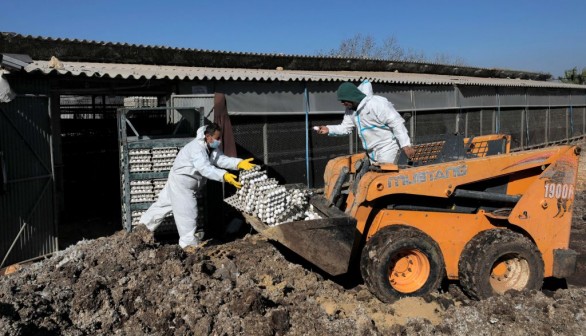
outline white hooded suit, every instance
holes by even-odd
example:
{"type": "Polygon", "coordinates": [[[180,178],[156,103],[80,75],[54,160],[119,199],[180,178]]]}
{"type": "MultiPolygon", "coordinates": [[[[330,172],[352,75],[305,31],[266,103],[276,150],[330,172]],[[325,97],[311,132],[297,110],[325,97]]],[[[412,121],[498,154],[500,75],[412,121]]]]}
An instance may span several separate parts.
{"type": "Polygon", "coordinates": [[[149,230],[153,231],[160,225],[164,218],[172,212],[180,238],[179,245],[183,248],[190,245],[196,246],[199,242],[195,235],[197,227],[197,219],[198,213],[195,193],[204,187],[208,179],[222,182],[227,169],[236,170],[242,159],[228,157],[223,154],[220,149],[209,150],[204,133],[206,126],[202,126],[197,131],[196,138],[181,149],[178,154],[170,171],[166,185],[161,191],[158,198],[140,218],[140,222],[146,225],[149,230]]]}
{"type": "Polygon", "coordinates": [[[334,136],[338,136],[350,134],[355,126],[366,151],[371,161],[386,163],[395,163],[399,149],[411,145],[407,129],[404,124],[404,120],[389,101],[385,97],[374,95],[370,82],[364,81],[358,88],[362,93],[366,95],[360,102],[355,112],[347,108],[341,125],[327,125],[329,131],[328,135],[334,136]]]}

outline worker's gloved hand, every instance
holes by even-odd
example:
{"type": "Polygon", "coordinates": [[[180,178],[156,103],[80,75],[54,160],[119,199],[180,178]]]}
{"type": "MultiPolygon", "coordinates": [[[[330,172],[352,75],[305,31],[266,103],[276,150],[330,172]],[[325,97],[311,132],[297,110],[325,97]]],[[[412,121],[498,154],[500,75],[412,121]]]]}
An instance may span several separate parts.
{"type": "Polygon", "coordinates": [[[254,158],[249,158],[244,160],[242,160],[239,164],[238,162],[237,168],[240,169],[245,170],[249,170],[255,167],[256,165],[251,162],[253,159],[254,158]]]}
{"type": "Polygon", "coordinates": [[[241,188],[241,183],[237,181],[237,179],[236,175],[229,173],[225,173],[223,177],[226,182],[231,184],[232,185],[237,188],[241,188]]]}
{"type": "Polygon", "coordinates": [[[416,152],[414,148],[410,146],[406,146],[402,148],[406,155],[409,159],[412,159],[416,152]]]}

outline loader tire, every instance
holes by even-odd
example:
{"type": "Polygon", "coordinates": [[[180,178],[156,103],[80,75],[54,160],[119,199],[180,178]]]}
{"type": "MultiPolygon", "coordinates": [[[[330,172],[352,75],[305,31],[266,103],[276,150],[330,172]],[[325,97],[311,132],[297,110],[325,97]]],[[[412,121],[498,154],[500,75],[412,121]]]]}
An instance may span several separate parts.
{"type": "Polygon", "coordinates": [[[362,252],[360,266],[363,279],[369,290],[379,299],[384,302],[389,303],[404,297],[421,296],[428,294],[438,288],[444,274],[444,261],[438,244],[430,237],[416,228],[400,225],[394,225],[382,229],[369,240],[362,252]]]}
{"type": "Polygon", "coordinates": [[[474,299],[485,299],[492,296],[502,294],[509,290],[539,290],[543,283],[544,263],[540,252],[532,241],[523,235],[507,229],[491,229],[480,233],[467,243],[459,260],[459,277],[460,283],[466,293],[474,299]]]}

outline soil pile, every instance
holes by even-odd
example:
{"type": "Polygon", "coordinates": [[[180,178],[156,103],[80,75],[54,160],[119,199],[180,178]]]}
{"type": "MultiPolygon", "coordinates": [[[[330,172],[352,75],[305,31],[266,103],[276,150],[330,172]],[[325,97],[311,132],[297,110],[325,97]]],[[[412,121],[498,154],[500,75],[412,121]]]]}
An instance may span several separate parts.
{"type": "Polygon", "coordinates": [[[586,331],[586,288],[577,288],[547,292],[513,293],[483,301],[469,301],[454,284],[447,291],[424,298],[405,299],[390,305],[381,303],[361,284],[348,288],[296,263],[289,262],[275,246],[258,235],[250,235],[229,243],[206,247],[188,255],[175,245],[162,245],[155,242],[151,233],[143,228],[131,233],[120,232],[110,237],[81,242],[44,261],[3,278],[0,284],[0,333],[6,335],[62,334],[72,335],[93,334],[133,334],[304,335],[311,334],[320,335],[341,334],[346,335],[409,334],[465,335],[476,334],[555,334],[580,335],[586,331]]]}

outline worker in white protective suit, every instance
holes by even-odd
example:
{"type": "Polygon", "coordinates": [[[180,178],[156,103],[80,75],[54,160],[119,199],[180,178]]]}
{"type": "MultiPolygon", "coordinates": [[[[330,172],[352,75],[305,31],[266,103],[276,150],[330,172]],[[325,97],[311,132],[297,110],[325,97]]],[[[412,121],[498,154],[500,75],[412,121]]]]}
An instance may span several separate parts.
{"type": "Polygon", "coordinates": [[[358,88],[350,82],[342,83],[337,91],[337,98],[347,108],[342,123],[338,125],[319,126],[317,130],[318,134],[326,134],[332,136],[349,135],[355,127],[370,160],[379,163],[396,163],[400,147],[410,159],[415,152],[411,145],[410,139],[403,119],[393,106],[384,96],[373,95],[371,83],[365,80],[358,88]]]}
{"type": "Polygon", "coordinates": [[[219,149],[221,132],[220,125],[213,123],[207,126],[200,127],[197,131],[196,138],[181,149],[175,159],[166,184],[159,194],[158,198],[140,218],[140,223],[145,225],[150,231],[154,231],[172,211],[179,235],[179,245],[185,249],[196,247],[200,242],[200,238],[196,236],[197,222],[198,213],[195,192],[201,190],[209,179],[221,182],[223,180],[238,188],[242,187],[235,175],[228,172],[224,169],[235,170],[239,169],[248,170],[253,168],[252,158],[244,160],[225,156],[219,149]]]}

